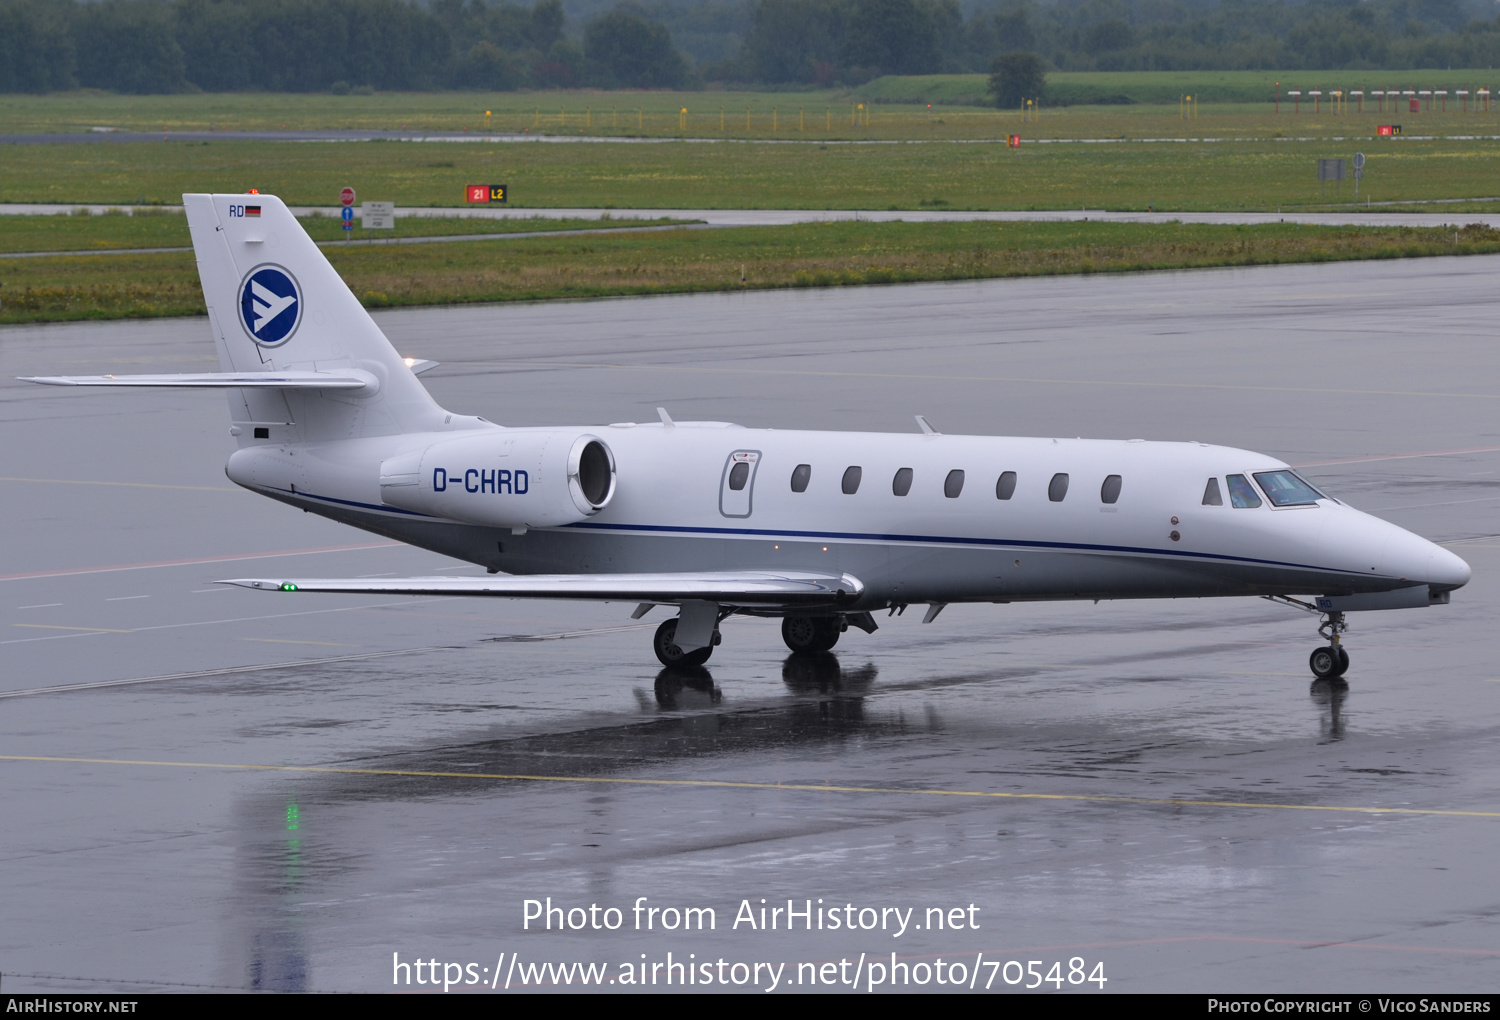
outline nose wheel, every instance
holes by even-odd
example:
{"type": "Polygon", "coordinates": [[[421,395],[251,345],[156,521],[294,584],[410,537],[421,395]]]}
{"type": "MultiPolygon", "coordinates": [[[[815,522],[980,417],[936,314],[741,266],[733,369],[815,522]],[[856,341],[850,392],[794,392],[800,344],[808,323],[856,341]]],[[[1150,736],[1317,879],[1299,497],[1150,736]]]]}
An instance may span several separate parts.
{"type": "Polygon", "coordinates": [[[1312,672],[1318,679],[1331,679],[1340,677],[1347,671],[1350,661],[1347,651],[1340,645],[1315,648],[1310,657],[1309,664],[1312,672]]]}
{"type": "Polygon", "coordinates": [[[1319,628],[1319,633],[1329,640],[1329,646],[1316,648],[1311,654],[1309,660],[1310,669],[1318,679],[1333,679],[1343,676],[1350,666],[1350,657],[1341,642],[1341,635],[1347,628],[1343,612],[1331,612],[1326,614],[1319,628]]]}

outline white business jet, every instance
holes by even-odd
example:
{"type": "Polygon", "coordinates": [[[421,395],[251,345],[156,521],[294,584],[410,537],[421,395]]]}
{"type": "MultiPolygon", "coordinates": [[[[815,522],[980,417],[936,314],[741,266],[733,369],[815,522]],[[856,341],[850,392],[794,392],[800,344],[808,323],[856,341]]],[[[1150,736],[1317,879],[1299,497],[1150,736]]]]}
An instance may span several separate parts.
{"type": "Polygon", "coordinates": [[[637,619],[659,604],[678,610],[655,631],[655,654],[668,666],[702,664],[720,641],[719,623],[732,613],[781,618],[784,641],[795,652],[827,651],[850,626],[873,633],[875,612],[925,604],[925,623],[953,602],[1261,596],[1318,614],[1326,641],[1309,658],[1317,678],[1338,678],[1350,663],[1341,641],[1347,611],[1423,607],[1443,603],[1472,577],[1466,562],[1437,545],[1328,497],[1274,457],[1208,444],[941,435],[919,416],[920,434],[767,431],[718,422],[674,422],[663,409],[658,422],[566,427],[507,427],[440,408],[416,376],[433,363],[401,358],[282,202],[269,195],[198,195],[184,198],[221,373],[31,379],[56,385],[222,388],[227,391],[237,451],[227,461],[227,477],[248,489],[307,511],[487,568],[490,576],[357,579],[241,579],[223,582],[268,591],[606,600],[638,602],[637,619]]]}

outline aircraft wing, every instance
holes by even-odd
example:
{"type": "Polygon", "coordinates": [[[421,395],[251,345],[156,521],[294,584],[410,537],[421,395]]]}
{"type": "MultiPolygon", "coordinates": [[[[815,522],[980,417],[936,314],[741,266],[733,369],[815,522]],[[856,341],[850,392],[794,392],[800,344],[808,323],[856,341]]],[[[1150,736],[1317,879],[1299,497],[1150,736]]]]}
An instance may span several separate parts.
{"type": "Polygon", "coordinates": [[[863,592],[863,584],[852,575],[801,571],[725,571],[640,574],[564,574],[346,579],[234,579],[217,582],[262,590],[302,592],[569,599],[675,604],[690,601],[708,601],[728,606],[759,607],[833,605],[854,599],[863,592]]]}
{"type": "Polygon", "coordinates": [[[354,368],[327,372],[303,371],[229,373],[224,372],[175,374],[32,377],[19,377],[24,381],[46,385],[63,386],[164,387],[171,388],[264,388],[287,389],[361,389],[378,386],[378,381],[373,374],[354,368]]]}

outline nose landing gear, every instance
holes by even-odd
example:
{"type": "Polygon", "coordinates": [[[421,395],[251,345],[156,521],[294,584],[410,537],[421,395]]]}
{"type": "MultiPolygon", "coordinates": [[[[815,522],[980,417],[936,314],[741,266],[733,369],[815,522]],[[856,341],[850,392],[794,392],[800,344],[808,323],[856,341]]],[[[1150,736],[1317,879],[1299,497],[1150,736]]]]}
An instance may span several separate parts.
{"type": "Polygon", "coordinates": [[[1293,597],[1280,595],[1261,596],[1269,601],[1299,609],[1322,617],[1318,632],[1330,643],[1325,647],[1319,647],[1312,652],[1309,659],[1310,670],[1318,680],[1332,680],[1342,677],[1350,666],[1350,657],[1341,642],[1341,636],[1347,629],[1345,613],[1337,610],[1321,611],[1315,605],[1293,597]]]}
{"type": "Polygon", "coordinates": [[[1340,611],[1331,611],[1325,615],[1319,627],[1319,633],[1329,641],[1329,646],[1316,648],[1310,656],[1309,663],[1312,673],[1319,679],[1333,679],[1343,676],[1350,664],[1350,657],[1340,641],[1341,634],[1347,629],[1344,613],[1340,611]]]}

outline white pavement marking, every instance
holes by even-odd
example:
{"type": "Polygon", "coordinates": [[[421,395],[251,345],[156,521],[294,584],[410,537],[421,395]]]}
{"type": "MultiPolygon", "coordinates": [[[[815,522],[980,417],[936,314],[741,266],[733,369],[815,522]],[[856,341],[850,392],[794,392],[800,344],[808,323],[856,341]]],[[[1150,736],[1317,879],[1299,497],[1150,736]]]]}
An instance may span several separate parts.
{"type": "Polygon", "coordinates": [[[1500,399],[1500,393],[1474,393],[1433,391],[1374,390],[1303,386],[1281,386],[1173,381],[1158,379],[1103,379],[1005,376],[969,374],[890,373],[806,368],[776,369],[717,363],[676,365],[655,363],[591,362],[569,362],[529,359],[507,362],[513,366],[547,369],[593,369],[597,370],[720,374],[935,381],[989,384],[996,383],[1039,385],[1122,387],[1316,394],[1325,395],[1422,397],[1449,400],[1474,398],[1483,399],[1500,399]]]}
{"type": "Polygon", "coordinates": [[[0,476],[0,482],[18,482],[44,484],[87,485],[199,491],[249,494],[248,490],[231,486],[205,486],[84,479],[30,478],[26,477],[0,476]]]}
{"type": "Polygon", "coordinates": [[[446,646],[426,646],[312,659],[231,667],[112,680],[52,686],[0,692],[0,699],[63,693],[186,679],[194,679],[365,660],[439,650],[446,646]]]}
{"type": "Polygon", "coordinates": [[[5,645],[53,640],[64,638],[94,636],[105,633],[122,634],[133,634],[183,628],[280,619],[411,605],[415,599],[421,598],[424,605],[453,600],[457,597],[433,597],[413,596],[401,601],[288,613],[283,613],[234,618],[155,625],[125,629],[116,629],[92,627],[65,627],[58,625],[24,624],[11,624],[16,627],[47,629],[57,629],[80,632],[43,637],[11,639],[0,641],[0,645],[5,645]]]}
{"type": "Polygon", "coordinates": [[[23,580],[181,566],[235,562],[245,560],[261,559],[386,548],[406,548],[405,544],[397,542],[380,542],[343,546],[281,551],[130,564],[56,570],[17,574],[0,575],[0,581],[23,580]]]}

